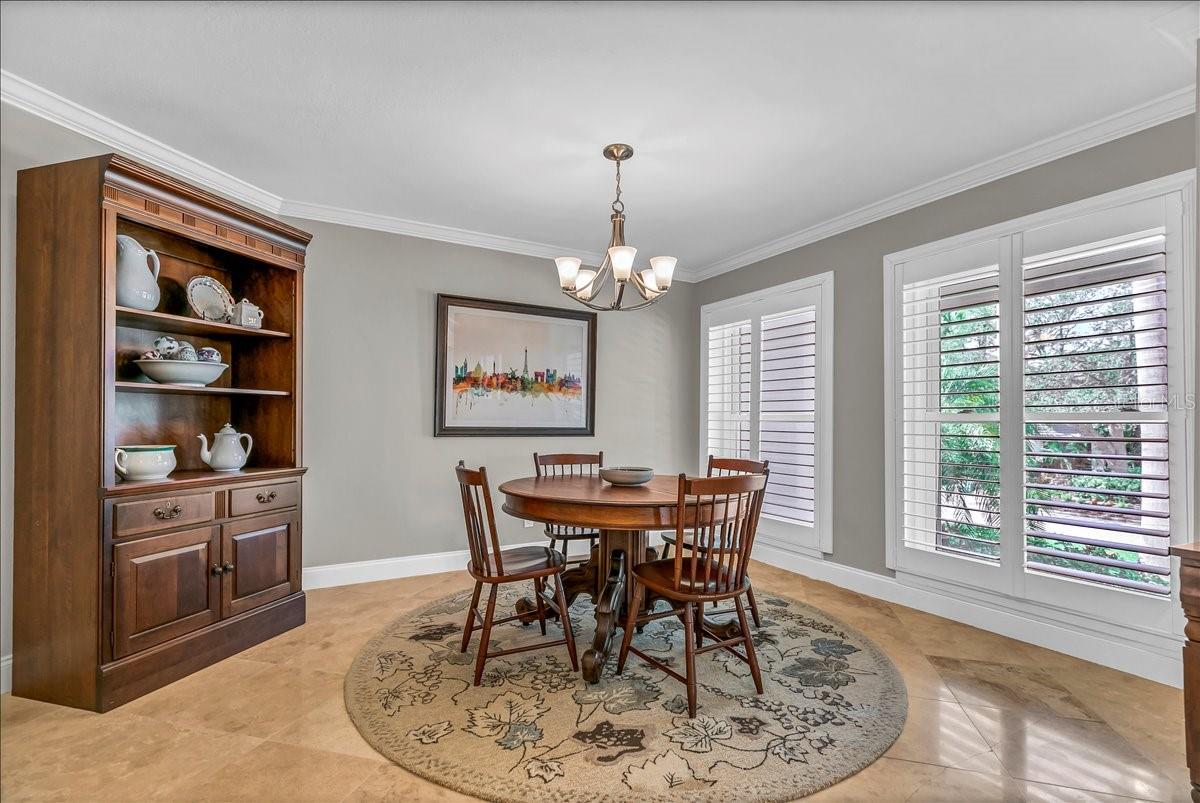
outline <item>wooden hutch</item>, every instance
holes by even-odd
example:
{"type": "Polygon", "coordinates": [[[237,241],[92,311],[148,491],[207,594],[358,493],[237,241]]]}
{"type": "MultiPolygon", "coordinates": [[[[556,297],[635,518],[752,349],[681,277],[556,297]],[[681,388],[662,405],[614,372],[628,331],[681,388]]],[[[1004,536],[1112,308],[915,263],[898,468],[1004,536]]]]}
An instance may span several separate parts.
{"type": "Polygon", "coordinates": [[[18,178],[17,254],[13,694],[103,712],[305,622],[305,599],[301,587],[301,404],[303,266],[310,235],[114,154],[20,171],[18,178]],[[218,349],[230,368],[207,388],[154,384],[132,362],[162,333],[218,349]],[[116,302],[116,235],[126,234],[159,254],[161,302],[154,312],[121,307],[116,302]],[[215,277],[238,299],[247,298],[265,311],[262,330],[205,321],[190,312],[183,287],[199,273],[215,277]],[[114,448],[129,444],[174,444],[178,468],[164,480],[123,482],[114,470],[114,448]],[[198,434],[211,436],[227,422],[255,439],[248,463],[242,471],[215,473],[200,460],[198,434]]]}

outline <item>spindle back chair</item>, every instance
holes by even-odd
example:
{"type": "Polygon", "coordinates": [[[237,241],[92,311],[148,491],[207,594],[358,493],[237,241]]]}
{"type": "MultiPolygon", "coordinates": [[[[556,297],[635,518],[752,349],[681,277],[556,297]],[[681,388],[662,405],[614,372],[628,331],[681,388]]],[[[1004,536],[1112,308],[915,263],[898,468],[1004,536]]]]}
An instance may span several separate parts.
{"type": "Polygon", "coordinates": [[[475,630],[483,631],[476,659],[474,685],[479,687],[487,658],[566,644],[573,670],[578,670],[575,642],[561,576],[566,563],[563,554],[548,547],[519,547],[502,550],[499,545],[490,490],[486,468],[470,469],[460,460],[455,470],[460,490],[470,558],[467,569],[476,582],[467,614],[460,651],[465,653],[475,630]],[[565,638],[488,652],[493,626],[519,619],[520,614],[494,619],[499,585],[533,580],[538,619],[542,635],[546,635],[546,606],[558,613],[565,638]],[[485,614],[479,615],[478,606],[484,583],[491,586],[485,614]],[[554,594],[547,594],[546,581],[552,577],[555,587],[554,594]]]}
{"type": "MultiPolygon", "coordinates": [[[[732,476],[743,474],[763,474],[768,471],[769,460],[757,461],[748,459],[719,457],[710,454],[707,466],[707,477],[732,476]]],[[[761,617],[752,586],[747,593],[752,618],[756,627],[761,627],[761,617]]],[[[674,533],[664,533],[662,537],[663,545],[663,559],[670,557],[673,545],[678,550],[674,533]]],[[[684,542],[683,547],[691,550],[692,545],[684,542]]]]}
{"type": "MultiPolygon", "coordinates": [[[[603,465],[604,452],[599,452],[594,454],[582,453],[533,454],[536,476],[541,477],[576,476],[598,476],[598,471],[603,465]]],[[[569,563],[585,562],[590,558],[591,550],[595,545],[600,534],[597,529],[553,524],[545,524],[545,534],[550,540],[550,548],[555,549],[558,541],[563,541],[563,553],[567,558],[569,563]],[[589,545],[588,554],[573,561],[568,554],[571,541],[587,541],[589,545]]]]}
{"type": "Polygon", "coordinates": [[[617,665],[618,675],[623,671],[629,652],[687,685],[689,716],[695,717],[696,703],[695,655],[723,648],[749,664],[758,694],[762,692],[762,681],[741,597],[751,589],[747,572],[770,472],[765,469],[761,474],[740,474],[728,476],[697,478],[679,477],[675,535],[677,543],[696,545],[692,550],[677,550],[674,558],[638,564],[633,571],[634,592],[626,623],[617,665]],[[686,675],[682,675],[662,662],[632,646],[635,629],[646,622],[669,616],[680,616],[684,624],[686,675]],[[733,598],[740,629],[735,637],[725,639],[704,627],[703,604],[733,598]],[[667,600],[672,606],[669,610],[639,614],[648,593],[667,600]],[[704,645],[705,633],[714,641],[704,645]],[[734,649],[740,642],[745,652],[734,649]]]}

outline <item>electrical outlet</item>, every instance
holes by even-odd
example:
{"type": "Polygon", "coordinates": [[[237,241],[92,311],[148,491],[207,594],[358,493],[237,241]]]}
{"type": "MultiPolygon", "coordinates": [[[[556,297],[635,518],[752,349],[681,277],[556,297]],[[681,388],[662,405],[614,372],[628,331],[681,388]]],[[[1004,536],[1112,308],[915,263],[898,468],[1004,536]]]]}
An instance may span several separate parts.
{"type": "Polygon", "coordinates": [[[524,528],[531,528],[537,526],[538,522],[533,521],[529,520],[523,520],[524,528]]]}

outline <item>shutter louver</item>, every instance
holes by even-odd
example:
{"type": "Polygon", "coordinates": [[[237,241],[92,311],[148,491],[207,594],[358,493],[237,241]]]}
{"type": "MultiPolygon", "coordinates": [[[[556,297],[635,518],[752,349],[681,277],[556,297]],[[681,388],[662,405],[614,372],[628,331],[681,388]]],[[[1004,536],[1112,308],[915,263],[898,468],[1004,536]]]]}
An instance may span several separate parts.
{"type": "Polygon", "coordinates": [[[909,546],[989,561],[1000,559],[1000,318],[998,265],[977,270],[904,285],[902,302],[903,394],[903,473],[904,539],[909,546]]]}
{"type": "Polygon", "coordinates": [[[707,445],[709,453],[722,457],[747,458],[751,455],[750,432],[751,379],[751,324],[749,320],[711,327],[708,332],[707,445]]]}
{"type": "Polygon", "coordinates": [[[1170,594],[1170,529],[1167,404],[1167,325],[1165,237],[1157,236],[1053,260],[1026,260],[1023,269],[1024,318],[1025,550],[1027,570],[1159,594],[1170,594]]]}
{"type": "Polygon", "coordinates": [[[769,461],[770,475],[761,513],[770,517],[812,526],[815,519],[816,487],[816,426],[817,312],[815,307],[809,306],[761,318],[760,355],[759,459],[769,461]]]}

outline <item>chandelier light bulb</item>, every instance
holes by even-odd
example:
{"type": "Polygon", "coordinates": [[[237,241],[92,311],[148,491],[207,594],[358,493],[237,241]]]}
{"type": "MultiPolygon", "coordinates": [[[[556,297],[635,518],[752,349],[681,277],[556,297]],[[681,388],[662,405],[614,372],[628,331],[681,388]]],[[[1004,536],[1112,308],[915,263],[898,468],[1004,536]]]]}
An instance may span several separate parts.
{"type": "Polygon", "coordinates": [[[660,292],[660,288],[655,277],[654,272],[651,268],[643,269],[639,274],[647,292],[646,295],[649,298],[657,296],[660,292]]]}
{"type": "Polygon", "coordinates": [[[673,275],[677,262],[677,258],[669,256],[652,257],[649,261],[656,281],[656,289],[665,291],[669,289],[672,283],[673,275]]]}
{"type": "Polygon", "coordinates": [[[558,257],[555,260],[562,289],[571,290],[575,288],[580,270],[582,260],[574,257],[558,257]]]}
{"type": "Polygon", "coordinates": [[[575,295],[579,298],[585,301],[590,300],[594,290],[594,281],[598,272],[591,270],[579,270],[575,281],[576,283],[575,295]]]}
{"type": "Polygon", "coordinates": [[[619,281],[628,281],[632,272],[632,268],[637,249],[634,247],[622,245],[624,246],[614,246],[608,249],[608,253],[612,267],[614,278],[619,281]]]}

